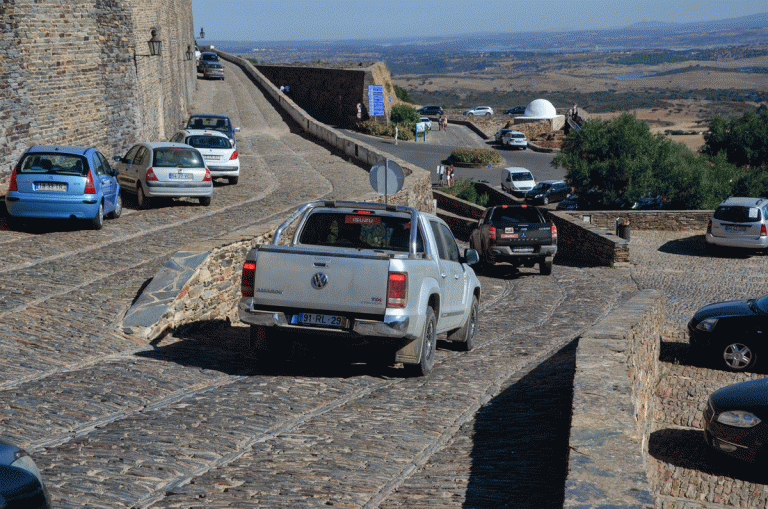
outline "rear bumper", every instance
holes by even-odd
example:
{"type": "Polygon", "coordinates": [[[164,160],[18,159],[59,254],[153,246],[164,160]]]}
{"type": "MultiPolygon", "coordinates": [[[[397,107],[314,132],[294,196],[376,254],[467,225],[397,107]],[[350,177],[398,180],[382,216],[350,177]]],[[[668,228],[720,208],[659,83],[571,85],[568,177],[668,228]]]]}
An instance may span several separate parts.
{"type": "Polygon", "coordinates": [[[62,196],[53,195],[49,193],[44,196],[30,196],[26,193],[10,192],[5,200],[8,213],[14,217],[35,218],[63,218],[91,219],[95,217],[99,208],[100,197],[96,195],[62,196]]]}
{"type": "Polygon", "coordinates": [[[491,255],[496,258],[502,261],[505,259],[518,259],[522,260],[527,259],[553,258],[557,251],[557,245],[543,245],[541,246],[533,246],[534,250],[533,252],[514,252],[512,246],[491,246],[489,249],[491,255]]]}
{"type": "Polygon", "coordinates": [[[751,249],[768,249],[768,237],[716,237],[709,233],[705,234],[705,242],[712,245],[727,247],[751,249]]]}
{"type": "Polygon", "coordinates": [[[158,183],[148,182],[144,189],[146,196],[151,197],[210,197],[213,193],[213,186],[212,182],[205,182],[180,184],[158,183]]]}
{"type": "Polygon", "coordinates": [[[271,327],[321,331],[335,333],[342,335],[350,335],[390,338],[399,338],[416,339],[416,335],[409,331],[410,327],[416,323],[407,315],[385,316],[382,321],[358,319],[351,319],[351,327],[347,329],[339,329],[296,325],[291,323],[291,316],[282,311],[262,310],[253,309],[252,298],[242,298],[238,304],[238,316],[242,322],[252,325],[271,327]]]}

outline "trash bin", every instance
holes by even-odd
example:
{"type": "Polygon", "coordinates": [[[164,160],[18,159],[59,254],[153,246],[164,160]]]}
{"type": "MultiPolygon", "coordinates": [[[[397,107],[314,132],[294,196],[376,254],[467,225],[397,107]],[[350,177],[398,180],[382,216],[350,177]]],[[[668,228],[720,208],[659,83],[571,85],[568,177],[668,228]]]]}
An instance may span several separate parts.
{"type": "Polygon", "coordinates": [[[615,234],[621,238],[630,241],[630,225],[628,219],[616,218],[616,229],[615,234]]]}

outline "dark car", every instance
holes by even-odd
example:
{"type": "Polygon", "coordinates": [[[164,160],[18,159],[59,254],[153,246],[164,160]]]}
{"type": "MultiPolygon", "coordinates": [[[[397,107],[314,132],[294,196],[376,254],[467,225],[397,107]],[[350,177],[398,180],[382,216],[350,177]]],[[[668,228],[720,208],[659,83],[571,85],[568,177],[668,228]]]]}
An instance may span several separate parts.
{"type": "Polygon", "coordinates": [[[229,117],[225,115],[213,114],[195,114],[190,116],[185,126],[182,126],[182,129],[191,130],[197,130],[212,129],[226,134],[236,147],[235,133],[240,131],[240,127],[233,127],[229,117]]]}
{"type": "Polygon", "coordinates": [[[547,220],[537,207],[522,204],[520,205],[502,205],[488,208],[470,235],[469,243],[471,248],[477,250],[484,267],[501,262],[509,263],[516,267],[521,266],[532,267],[538,263],[541,275],[550,275],[552,268],[552,261],[557,251],[557,227],[547,220]]]}
{"type": "Polygon", "coordinates": [[[24,450],[16,446],[0,440],[0,508],[24,508],[47,509],[52,507],[50,496],[34,461],[24,450]]]}
{"type": "Polygon", "coordinates": [[[556,207],[557,210],[593,210],[603,208],[602,193],[596,190],[590,190],[585,193],[573,193],[569,195],[563,200],[558,203],[556,207]]]}
{"type": "Polygon", "coordinates": [[[523,106],[516,106],[511,108],[510,108],[503,111],[504,114],[524,114],[526,108],[523,106]]]}
{"type": "Polygon", "coordinates": [[[420,115],[431,116],[438,116],[443,115],[443,110],[441,106],[435,105],[427,105],[417,110],[420,115]]]}
{"type": "Polygon", "coordinates": [[[719,451],[746,461],[754,461],[763,457],[763,447],[768,441],[768,379],[764,378],[734,384],[711,393],[703,413],[704,437],[708,445],[719,451]]]}
{"type": "Polygon", "coordinates": [[[205,64],[210,63],[219,63],[219,57],[217,53],[211,52],[202,52],[200,57],[197,63],[197,71],[203,73],[205,64]]]}
{"type": "Polygon", "coordinates": [[[768,295],[755,299],[746,299],[726,301],[710,304],[699,309],[688,323],[689,342],[692,353],[704,360],[710,361],[723,368],[733,371],[743,371],[753,368],[758,360],[758,355],[764,351],[766,343],[763,338],[764,332],[768,333],[768,295]]]}
{"type": "Polygon", "coordinates": [[[558,202],[566,198],[570,192],[570,189],[566,182],[561,180],[548,180],[539,182],[536,186],[526,193],[525,198],[526,203],[537,204],[542,204],[546,205],[550,203],[558,202]]]}

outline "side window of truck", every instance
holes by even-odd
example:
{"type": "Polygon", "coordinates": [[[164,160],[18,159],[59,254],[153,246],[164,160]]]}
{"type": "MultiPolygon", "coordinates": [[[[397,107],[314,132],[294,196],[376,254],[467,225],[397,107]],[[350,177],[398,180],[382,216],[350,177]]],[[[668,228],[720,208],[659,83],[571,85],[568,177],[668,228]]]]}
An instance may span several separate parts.
{"type": "Polygon", "coordinates": [[[452,233],[445,225],[434,221],[430,221],[430,225],[437,245],[439,257],[444,260],[459,262],[459,251],[452,233]]]}

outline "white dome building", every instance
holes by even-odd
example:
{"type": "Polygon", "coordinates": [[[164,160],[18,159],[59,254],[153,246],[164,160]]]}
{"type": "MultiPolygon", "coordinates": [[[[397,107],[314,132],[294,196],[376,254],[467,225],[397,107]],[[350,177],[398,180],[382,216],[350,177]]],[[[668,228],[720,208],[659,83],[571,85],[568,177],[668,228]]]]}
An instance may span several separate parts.
{"type": "Polygon", "coordinates": [[[515,124],[522,123],[529,123],[541,121],[549,121],[552,130],[558,130],[562,128],[565,122],[565,116],[557,114],[555,107],[548,100],[539,98],[534,100],[527,105],[523,115],[515,118],[515,124]]]}

